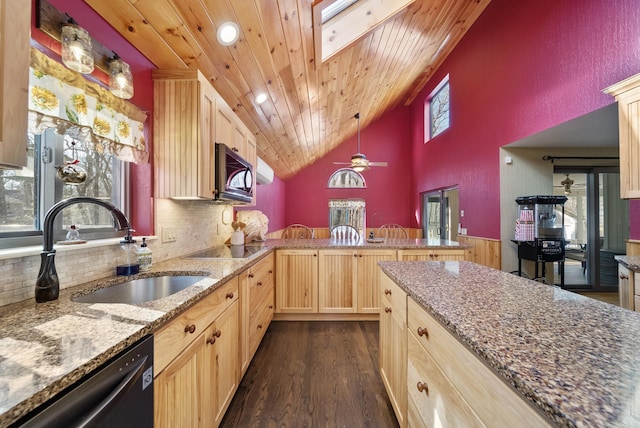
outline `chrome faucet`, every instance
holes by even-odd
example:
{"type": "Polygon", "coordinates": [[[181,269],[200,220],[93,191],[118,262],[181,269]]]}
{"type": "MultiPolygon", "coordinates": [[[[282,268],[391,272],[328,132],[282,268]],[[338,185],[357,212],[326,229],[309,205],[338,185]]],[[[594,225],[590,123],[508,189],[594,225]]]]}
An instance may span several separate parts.
{"type": "Polygon", "coordinates": [[[54,233],[53,228],[54,219],[59,212],[70,205],[85,203],[95,204],[107,208],[115,221],[117,230],[130,230],[131,226],[127,218],[120,210],[110,203],[98,199],[87,197],[75,197],[60,201],[49,209],[44,218],[43,237],[43,250],[41,254],[41,264],[36,283],[35,296],[36,302],[45,302],[58,299],[59,293],[59,282],[54,261],[56,252],[53,248],[53,237],[54,233]]]}

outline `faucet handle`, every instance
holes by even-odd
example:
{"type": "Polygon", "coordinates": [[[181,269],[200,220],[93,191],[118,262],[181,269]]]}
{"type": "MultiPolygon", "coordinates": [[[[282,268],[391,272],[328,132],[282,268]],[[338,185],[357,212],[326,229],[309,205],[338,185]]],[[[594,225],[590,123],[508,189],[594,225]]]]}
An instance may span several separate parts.
{"type": "Polygon", "coordinates": [[[123,241],[122,239],[121,243],[134,243],[135,241],[136,240],[132,238],[131,232],[135,232],[135,229],[130,228],[126,228],[127,231],[125,235],[123,241]]]}

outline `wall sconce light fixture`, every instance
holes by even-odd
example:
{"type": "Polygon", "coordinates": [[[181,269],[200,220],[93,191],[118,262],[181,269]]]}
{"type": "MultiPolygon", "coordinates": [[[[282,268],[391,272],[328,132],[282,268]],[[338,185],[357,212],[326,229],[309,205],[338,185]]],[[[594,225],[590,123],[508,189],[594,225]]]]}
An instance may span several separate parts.
{"type": "Polygon", "coordinates": [[[109,88],[112,93],[117,96],[124,99],[130,99],[133,95],[134,90],[133,85],[133,80],[129,64],[120,59],[120,58],[114,51],[114,57],[109,62],[109,88]]]}
{"type": "Polygon", "coordinates": [[[86,30],[79,26],[69,16],[69,22],[63,25],[61,30],[62,52],[62,61],[67,67],[75,71],[85,74],[89,74],[93,72],[94,68],[94,61],[92,47],[92,40],[89,34],[86,30]]]}

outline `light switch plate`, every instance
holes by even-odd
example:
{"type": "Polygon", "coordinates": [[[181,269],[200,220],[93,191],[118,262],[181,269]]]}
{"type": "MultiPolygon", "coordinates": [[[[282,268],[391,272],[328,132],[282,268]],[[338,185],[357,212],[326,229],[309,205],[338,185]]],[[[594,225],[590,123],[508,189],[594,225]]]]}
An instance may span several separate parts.
{"type": "Polygon", "coordinates": [[[173,227],[163,227],[162,230],[162,242],[164,243],[175,242],[177,238],[177,228],[173,227]]]}

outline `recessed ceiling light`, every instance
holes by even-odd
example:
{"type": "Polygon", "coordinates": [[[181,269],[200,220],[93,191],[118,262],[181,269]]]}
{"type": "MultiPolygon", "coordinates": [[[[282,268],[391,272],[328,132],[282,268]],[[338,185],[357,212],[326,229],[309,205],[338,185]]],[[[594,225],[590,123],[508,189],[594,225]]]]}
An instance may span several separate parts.
{"type": "Polygon", "coordinates": [[[238,40],[239,36],[239,29],[238,25],[234,22],[229,21],[224,23],[218,28],[217,33],[217,39],[220,44],[227,46],[234,44],[238,40]]]}
{"type": "Polygon", "coordinates": [[[267,94],[265,93],[259,93],[255,98],[255,100],[257,104],[261,104],[265,102],[267,99],[267,94]]]}

